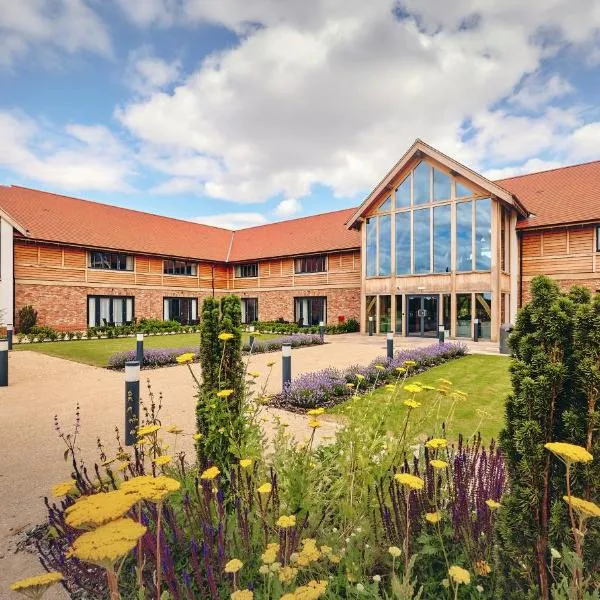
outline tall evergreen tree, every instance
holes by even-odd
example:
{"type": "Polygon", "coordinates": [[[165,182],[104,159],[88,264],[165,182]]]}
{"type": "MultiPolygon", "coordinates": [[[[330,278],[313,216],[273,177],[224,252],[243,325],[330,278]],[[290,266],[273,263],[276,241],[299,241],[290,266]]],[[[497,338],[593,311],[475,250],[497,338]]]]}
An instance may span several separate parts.
{"type": "Polygon", "coordinates": [[[202,372],[202,386],[204,390],[214,390],[218,389],[218,375],[220,356],[220,342],[218,338],[220,330],[220,313],[219,302],[215,298],[209,297],[203,301],[201,316],[200,341],[200,360],[202,372]]]}

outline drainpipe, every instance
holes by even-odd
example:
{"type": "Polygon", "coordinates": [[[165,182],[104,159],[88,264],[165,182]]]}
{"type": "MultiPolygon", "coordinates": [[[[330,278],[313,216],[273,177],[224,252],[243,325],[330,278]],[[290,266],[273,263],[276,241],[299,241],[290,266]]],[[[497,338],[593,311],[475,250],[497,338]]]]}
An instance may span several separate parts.
{"type": "Polygon", "coordinates": [[[212,293],[212,297],[215,298],[215,277],[214,272],[215,266],[213,262],[211,265],[211,273],[212,293]]]}
{"type": "Polygon", "coordinates": [[[522,308],[523,288],[523,238],[521,234],[517,233],[519,240],[519,289],[518,308],[522,308]]]}

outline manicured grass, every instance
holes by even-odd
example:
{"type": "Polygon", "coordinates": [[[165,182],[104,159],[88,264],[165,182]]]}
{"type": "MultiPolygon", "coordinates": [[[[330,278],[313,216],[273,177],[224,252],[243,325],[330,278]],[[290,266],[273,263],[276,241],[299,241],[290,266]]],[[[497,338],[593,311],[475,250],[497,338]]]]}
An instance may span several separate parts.
{"type": "MultiPolygon", "coordinates": [[[[22,344],[13,346],[15,350],[26,351],[26,350],[40,352],[48,355],[101,367],[107,367],[110,355],[116,352],[131,350],[136,348],[136,337],[89,340],[81,340],[22,344]]],[[[172,348],[198,346],[200,333],[184,334],[149,336],[144,338],[144,348],[172,348]]],[[[275,335],[263,334],[257,339],[266,339],[276,337],[275,335]]],[[[243,341],[247,342],[248,336],[244,334],[243,341]]]]}
{"type": "MultiPolygon", "coordinates": [[[[447,433],[448,438],[454,440],[461,434],[469,437],[478,430],[486,441],[496,439],[503,425],[505,399],[510,390],[509,366],[510,360],[506,356],[470,355],[454,360],[407,379],[407,384],[413,381],[436,387],[440,378],[452,381],[454,390],[459,390],[468,394],[468,400],[458,400],[454,406],[454,415],[448,426],[447,433]]],[[[415,420],[424,419],[420,426],[422,434],[431,434],[436,423],[446,418],[454,401],[449,397],[442,397],[439,411],[431,409],[438,394],[434,391],[422,391],[414,398],[422,404],[410,417],[415,420]]],[[[395,401],[389,418],[395,422],[390,424],[390,430],[399,430],[404,422],[408,409],[402,402],[413,395],[403,389],[395,401]]],[[[342,414],[347,410],[360,410],[363,403],[365,407],[370,403],[368,398],[362,397],[337,406],[330,412],[342,414]]],[[[391,392],[382,388],[373,392],[373,398],[383,398],[391,392]]]]}

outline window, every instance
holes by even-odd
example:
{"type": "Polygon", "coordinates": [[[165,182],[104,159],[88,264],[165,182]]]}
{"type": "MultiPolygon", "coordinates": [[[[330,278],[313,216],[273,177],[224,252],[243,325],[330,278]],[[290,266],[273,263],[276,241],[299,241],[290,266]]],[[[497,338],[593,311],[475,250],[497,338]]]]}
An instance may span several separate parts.
{"type": "Polygon", "coordinates": [[[392,331],[391,326],[391,296],[387,295],[380,295],[379,298],[379,333],[387,333],[392,331]]]}
{"type": "Polygon", "coordinates": [[[411,266],[410,262],[411,252],[411,213],[407,211],[396,213],[395,218],[395,256],[396,260],[395,267],[397,275],[411,274],[411,266]]]}
{"type": "Polygon", "coordinates": [[[409,207],[411,204],[411,182],[412,176],[410,173],[403,182],[396,188],[395,193],[395,204],[396,208],[400,208],[409,207]]]}
{"type": "Polygon", "coordinates": [[[376,304],[377,300],[377,296],[366,296],[366,331],[369,332],[369,323],[371,323],[373,333],[375,333],[376,327],[376,314],[377,308],[376,304]]]}
{"type": "Polygon", "coordinates": [[[486,271],[491,270],[491,198],[476,201],[475,220],[475,255],[476,259],[475,270],[486,271]]]}
{"type": "Polygon", "coordinates": [[[379,217],[378,244],[379,266],[379,276],[388,276],[391,272],[391,215],[383,215],[379,217]]]}
{"type": "Polygon", "coordinates": [[[471,294],[456,294],[457,314],[456,333],[457,337],[471,337],[471,294]]]}
{"type": "Polygon", "coordinates": [[[258,298],[242,298],[241,303],[242,323],[246,324],[250,324],[258,320],[258,298]]]}
{"type": "Polygon", "coordinates": [[[134,307],[134,301],[133,297],[119,296],[103,296],[96,295],[92,296],[88,296],[88,327],[112,325],[118,325],[129,324],[133,321],[134,307]]]}
{"type": "Polygon", "coordinates": [[[430,266],[430,209],[422,209],[413,211],[413,272],[417,274],[420,273],[429,273],[431,269],[430,266]]]}
{"type": "Polygon", "coordinates": [[[198,321],[197,314],[198,302],[197,298],[177,297],[165,297],[163,300],[163,316],[164,320],[173,320],[185,325],[190,324],[196,324],[198,321]]]}
{"type": "Polygon", "coordinates": [[[312,256],[307,256],[295,259],[295,274],[326,272],[326,259],[325,255],[314,255],[312,256]]]}
{"type": "Polygon", "coordinates": [[[97,251],[90,251],[88,257],[89,255],[88,268],[127,271],[133,271],[133,256],[125,254],[97,251]]]}
{"type": "Polygon", "coordinates": [[[507,218],[507,212],[504,206],[501,206],[500,217],[501,224],[500,241],[501,271],[506,272],[507,261],[506,260],[506,252],[507,248],[506,239],[506,232],[507,226],[506,222],[507,218]]]}
{"type": "Polygon", "coordinates": [[[377,212],[389,212],[391,209],[391,196],[388,196],[386,200],[381,204],[377,210],[379,211],[377,212]]]}
{"type": "Polygon", "coordinates": [[[421,162],[415,169],[413,173],[413,204],[417,205],[422,204],[429,203],[431,199],[430,186],[431,166],[425,162],[421,162]]]}
{"type": "Polygon", "coordinates": [[[473,271],[472,250],[472,202],[464,202],[456,204],[456,271],[473,271]]]}
{"type": "Polygon", "coordinates": [[[396,295],[396,321],[395,323],[396,333],[402,333],[403,313],[403,295],[396,295]]]}
{"type": "Polygon", "coordinates": [[[366,273],[367,277],[377,276],[377,217],[372,217],[367,219],[366,224],[366,273]]]}
{"type": "Polygon", "coordinates": [[[457,181],[456,182],[456,197],[459,198],[464,197],[468,197],[474,195],[475,192],[468,187],[457,181]]]}
{"type": "Polygon", "coordinates": [[[250,263],[246,264],[235,265],[235,278],[250,278],[258,276],[258,263],[250,263]]]}
{"type": "Polygon", "coordinates": [[[600,227],[599,225],[596,229],[596,251],[599,252],[600,252],[600,227]]]}
{"type": "Polygon", "coordinates": [[[447,174],[433,167],[433,195],[435,201],[451,200],[451,179],[447,174]]]}
{"type": "Polygon", "coordinates": [[[197,265],[195,262],[191,262],[178,260],[165,260],[163,264],[163,270],[164,274],[178,275],[195,276],[197,275],[197,265]]]}
{"type": "Polygon", "coordinates": [[[433,235],[434,257],[434,272],[439,273],[447,273],[451,271],[451,206],[447,203],[446,205],[434,207],[433,220],[433,235]]]}
{"type": "Polygon", "coordinates": [[[447,294],[442,294],[442,321],[444,329],[449,333],[451,326],[451,295],[447,294]]]}
{"type": "Polygon", "coordinates": [[[300,326],[313,326],[318,325],[321,321],[326,323],[326,311],[327,297],[298,297],[294,299],[295,307],[295,322],[300,326]]]}
{"type": "Polygon", "coordinates": [[[478,334],[481,339],[491,339],[491,293],[477,293],[475,296],[475,318],[479,320],[478,326],[479,330],[478,334]]]}

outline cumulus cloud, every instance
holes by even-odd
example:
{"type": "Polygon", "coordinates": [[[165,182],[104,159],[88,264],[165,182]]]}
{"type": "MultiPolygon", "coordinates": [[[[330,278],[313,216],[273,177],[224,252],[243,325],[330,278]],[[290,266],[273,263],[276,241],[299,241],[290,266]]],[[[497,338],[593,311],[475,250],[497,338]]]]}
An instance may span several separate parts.
{"type": "Polygon", "coordinates": [[[526,109],[531,110],[536,110],[545,106],[552,101],[574,92],[575,90],[570,83],[557,74],[544,78],[536,74],[524,79],[517,92],[509,98],[509,102],[526,109]]]}
{"type": "Polygon", "coordinates": [[[525,174],[553,169],[563,166],[562,162],[556,161],[548,161],[536,158],[528,160],[524,163],[486,171],[484,174],[487,178],[493,181],[525,174]]]}
{"type": "Polygon", "coordinates": [[[82,0],[56,0],[49,2],[42,0],[5,0],[0,3],[0,67],[14,67],[17,60],[26,57],[44,60],[53,59],[54,53],[63,52],[74,54],[82,50],[107,56],[112,52],[111,43],[107,29],[96,13],[82,0]]]}
{"type": "Polygon", "coordinates": [[[280,201],[274,210],[274,215],[281,217],[288,217],[294,215],[298,213],[302,210],[302,205],[296,198],[291,198],[280,201]]]}
{"type": "Polygon", "coordinates": [[[147,95],[153,92],[164,89],[170,86],[179,79],[181,70],[181,62],[178,60],[168,61],[156,56],[148,46],[143,46],[130,52],[127,66],[125,72],[125,81],[128,86],[140,94],[147,95]]]}
{"type": "Polygon", "coordinates": [[[200,216],[189,219],[195,222],[224,228],[234,230],[260,225],[267,223],[266,217],[260,213],[248,212],[238,212],[234,213],[224,213],[216,215],[204,216],[200,216]]]}

